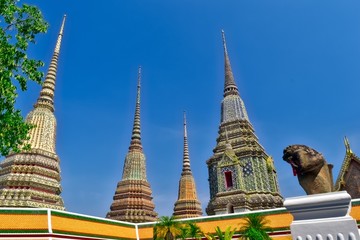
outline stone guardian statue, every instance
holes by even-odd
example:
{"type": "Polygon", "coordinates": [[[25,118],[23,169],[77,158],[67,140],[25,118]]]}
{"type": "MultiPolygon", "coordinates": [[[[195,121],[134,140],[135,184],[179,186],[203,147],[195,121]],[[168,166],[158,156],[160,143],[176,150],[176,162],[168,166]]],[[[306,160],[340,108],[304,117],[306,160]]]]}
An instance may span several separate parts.
{"type": "Polygon", "coordinates": [[[322,193],[332,192],[333,188],[332,165],[327,163],[322,154],[311,148],[307,146],[303,145],[290,145],[284,149],[283,154],[283,159],[290,164],[293,170],[293,174],[298,177],[298,181],[302,187],[308,195],[322,193]]]}

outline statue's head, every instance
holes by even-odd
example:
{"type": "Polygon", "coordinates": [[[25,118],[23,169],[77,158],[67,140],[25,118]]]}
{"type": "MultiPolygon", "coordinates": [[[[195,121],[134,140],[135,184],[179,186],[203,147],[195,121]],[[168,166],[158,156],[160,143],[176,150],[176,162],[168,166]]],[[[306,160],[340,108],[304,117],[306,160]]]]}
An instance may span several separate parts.
{"type": "Polygon", "coordinates": [[[294,176],[298,175],[302,175],[306,173],[317,171],[319,171],[324,164],[325,163],[325,159],[323,158],[322,154],[311,148],[307,146],[303,145],[291,145],[287,147],[286,147],[283,152],[283,159],[291,165],[293,170],[294,176]]]}

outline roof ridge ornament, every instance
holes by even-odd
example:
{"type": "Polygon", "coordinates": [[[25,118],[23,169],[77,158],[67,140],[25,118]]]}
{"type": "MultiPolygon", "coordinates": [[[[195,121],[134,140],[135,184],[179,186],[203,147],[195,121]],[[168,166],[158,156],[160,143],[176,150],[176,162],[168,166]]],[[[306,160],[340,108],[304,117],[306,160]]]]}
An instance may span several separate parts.
{"type": "Polygon", "coordinates": [[[344,140],[344,142],[346,150],[346,152],[350,154],[353,153],[350,147],[350,144],[348,139],[345,135],[344,140]]]}

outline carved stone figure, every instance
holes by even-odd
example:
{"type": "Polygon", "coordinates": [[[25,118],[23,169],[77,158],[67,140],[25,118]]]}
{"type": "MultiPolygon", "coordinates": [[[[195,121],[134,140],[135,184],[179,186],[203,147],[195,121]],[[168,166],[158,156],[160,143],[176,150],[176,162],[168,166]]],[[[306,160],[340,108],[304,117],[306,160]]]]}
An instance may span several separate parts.
{"type": "Polygon", "coordinates": [[[322,154],[311,148],[307,146],[303,145],[291,145],[284,149],[283,154],[283,159],[291,165],[293,170],[294,176],[298,175],[298,180],[300,184],[308,195],[313,194],[324,193],[333,191],[332,165],[327,163],[322,154]]]}

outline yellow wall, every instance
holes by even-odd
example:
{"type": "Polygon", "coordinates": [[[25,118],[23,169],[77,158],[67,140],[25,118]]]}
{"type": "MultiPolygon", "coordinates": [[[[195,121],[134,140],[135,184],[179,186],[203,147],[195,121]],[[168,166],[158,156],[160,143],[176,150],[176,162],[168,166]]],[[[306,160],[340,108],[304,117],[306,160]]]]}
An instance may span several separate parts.
{"type": "Polygon", "coordinates": [[[27,214],[26,213],[20,214],[14,214],[8,213],[10,214],[1,214],[0,217],[0,229],[3,230],[3,229],[10,230],[15,230],[13,231],[20,230],[28,231],[35,230],[42,230],[47,231],[48,229],[47,219],[47,215],[27,214]]]}
{"type": "MultiPolygon", "coordinates": [[[[92,237],[107,239],[136,240],[136,224],[122,222],[71,213],[53,210],[41,209],[26,209],[14,208],[15,209],[0,208],[0,239],[9,234],[17,235],[11,239],[20,239],[19,236],[24,237],[32,235],[51,234],[48,227],[51,226],[53,234],[62,234],[71,238],[71,236],[78,236],[84,239],[89,239],[92,237]],[[48,212],[52,214],[48,223],[48,212]]],[[[185,223],[189,221],[196,223],[205,233],[213,233],[218,225],[223,230],[230,226],[239,230],[243,224],[246,216],[251,212],[241,213],[225,215],[219,215],[207,217],[203,217],[181,220],[185,223]]],[[[284,209],[276,209],[269,211],[255,211],[258,213],[265,216],[265,219],[269,221],[268,225],[275,231],[270,236],[276,240],[291,240],[289,227],[293,219],[292,215],[284,209]]],[[[147,223],[143,224],[138,224],[138,232],[140,240],[149,240],[153,238],[153,227],[155,223],[147,223]]],[[[353,201],[350,215],[360,223],[360,200],[353,201]]]]}
{"type": "Polygon", "coordinates": [[[81,234],[85,234],[90,236],[94,236],[115,237],[129,239],[136,239],[136,235],[135,226],[125,226],[113,225],[108,222],[97,222],[93,220],[79,219],[69,217],[57,216],[52,216],[51,219],[53,232],[56,233],[81,234]]]}

